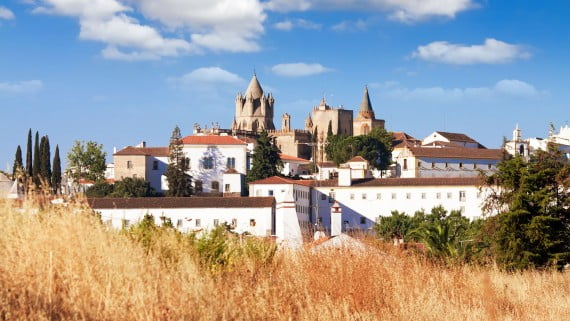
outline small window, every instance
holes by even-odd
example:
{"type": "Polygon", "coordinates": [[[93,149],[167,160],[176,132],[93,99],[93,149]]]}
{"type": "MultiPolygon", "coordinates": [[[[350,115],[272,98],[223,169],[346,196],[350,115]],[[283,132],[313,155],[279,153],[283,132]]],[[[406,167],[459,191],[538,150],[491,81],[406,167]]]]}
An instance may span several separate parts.
{"type": "Polygon", "coordinates": [[[329,192],[328,202],[331,203],[333,203],[335,199],[335,192],[331,191],[332,192],[329,192]]]}
{"type": "Polygon", "coordinates": [[[433,162],[432,161],[431,166],[432,169],[435,168],[435,162],[433,162]]]}
{"type": "Polygon", "coordinates": [[[127,168],[128,169],[132,169],[133,167],[132,161],[128,160],[130,161],[127,161],[127,166],[126,164],[127,168]]]}
{"type": "Polygon", "coordinates": [[[197,227],[201,227],[201,219],[196,219],[195,222],[195,226],[197,227]]]}
{"type": "Polygon", "coordinates": [[[201,193],[203,190],[203,182],[201,180],[197,180],[197,182],[196,180],[194,184],[195,186],[195,192],[197,193],[201,193]]]}
{"type": "Polygon", "coordinates": [[[361,196],[362,199],[365,200],[367,199],[367,194],[365,193],[364,192],[361,196]]]}
{"type": "Polygon", "coordinates": [[[225,184],[224,187],[224,191],[227,192],[225,193],[230,192],[230,184],[225,184]]]}
{"type": "Polygon", "coordinates": [[[391,196],[392,199],[396,199],[397,197],[396,198],[396,193],[392,193],[391,196]]]}
{"type": "Polygon", "coordinates": [[[268,190],[268,196],[273,196],[274,195],[274,191],[272,190],[268,190]]]}
{"type": "Polygon", "coordinates": [[[181,228],[183,225],[183,221],[182,219],[178,219],[176,224],[177,228],[181,228]]]}
{"type": "Polygon", "coordinates": [[[124,219],[122,219],[122,228],[128,228],[130,225],[130,220],[124,219]]]}
{"type": "Polygon", "coordinates": [[[438,192],[436,194],[436,199],[441,199],[441,194],[442,193],[438,192]]]}
{"type": "Polygon", "coordinates": [[[186,157],[185,159],[185,163],[187,164],[185,164],[187,169],[190,169],[190,165],[191,161],[190,163],[190,158],[186,157]]]}
{"type": "Polygon", "coordinates": [[[219,219],[214,219],[213,221],[213,225],[216,226],[220,225],[219,224],[219,219]]]}
{"type": "Polygon", "coordinates": [[[473,165],[473,169],[477,169],[477,163],[474,163],[473,165]]]}
{"type": "Polygon", "coordinates": [[[219,182],[217,181],[212,181],[211,184],[211,190],[214,192],[218,192],[219,190],[219,182]]]}
{"type": "Polygon", "coordinates": [[[459,164],[459,168],[463,168],[463,164],[461,161],[459,164]]]}
{"type": "Polygon", "coordinates": [[[421,161],[418,161],[417,166],[419,169],[421,166],[421,161]]]}
{"type": "Polygon", "coordinates": [[[451,199],[452,198],[452,194],[453,193],[449,192],[447,194],[447,199],[451,199]]]}
{"type": "Polygon", "coordinates": [[[255,227],[256,226],[256,222],[255,219],[250,219],[250,225],[251,227],[255,227]]]}
{"type": "Polygon", "coordinates": [[[361,225],[365,225],[366,223],[366,217],[362,216],[360,218],[360,223],[361,225]]]}
{"type": "Polygon", "coordinates": [[[488,169],[491,169],[492,168],[492,164],[488,164],[488,169]]]}
{"type": "Polygon", "coordinates": [[[214,162],[212,157],[207,157],[203,158],[203,168],[206,169],[213,169],[214,167],[214,162]]]}
{"type": "Polygon", "coordinates": [[[445,162],[445,168],[448,168],[449,166],[448,162],[445,162]]]}
{"type": "Polygon", "coordinates": [[[322,193],[321,196],[321,200],[326,200],[327,196],[326,198],[326,194],[322,193]]]}
{"type": "Polygon", "coordinates": [[[158,161],[156,160],[153,161],[152,170],[158,170],[158,161]]]}
{"type": "Polygon", "coordinates": [[[421,197],[422,199],[426,199],[426,193],[421,193],[421,197]]]}
{"type": "Polygon", "coordinates": [[[411,199],[411,193],[406,193],[406,197],[407,199],[411,199]]]}
{"type": "Polygon", "coordinates": [[[233,157],[228,157],[227,160],[227,168],[230,169],[234,169],[235,167],[235,160],[237,160],[233,157]]]}
{"type": "Polygon", "coordinates": [[[381,193],[377,193],[376,195],[376,199],[379,200],[381,199],[381,193]]]}
{"type": "Polygon", "coordinates": [[[403,169],[406,170],[407,170],[407,166],[408,168],[407,163],[407,159],[404,159],[403,164],[403,169]]]}
{"type": "Polygon", "coordinates": [[[354,200],[355,196],[355,194],[353,193],[350,194],[350,199],[353,200],[354,200]]]}
{"type": "Polygon", "coordinates": [[[463,202],[466,200],[466,192],[464,191],[459,191],[459,200],[463,202]]]}

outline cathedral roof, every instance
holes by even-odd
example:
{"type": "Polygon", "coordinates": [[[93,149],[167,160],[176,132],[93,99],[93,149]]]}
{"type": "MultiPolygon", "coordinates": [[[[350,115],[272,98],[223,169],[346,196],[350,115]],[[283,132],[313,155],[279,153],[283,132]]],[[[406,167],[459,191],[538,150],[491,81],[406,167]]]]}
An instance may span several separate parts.
{"type": "Polygon", "coordinates": [[[365,86],[363,98],[359,111],[359,116],[361,116],[365,118],[375,119],[374,113],[370,99],[367,86],[365,86]]]}
{"type": "Polygon", "coordinates": [[[254,74],[250,82],[246,91],[245,96],[251,95],[253,99],[258,99],[262,97],[263,95],[263,90],[256,76],[256,74],[254,74]]]}

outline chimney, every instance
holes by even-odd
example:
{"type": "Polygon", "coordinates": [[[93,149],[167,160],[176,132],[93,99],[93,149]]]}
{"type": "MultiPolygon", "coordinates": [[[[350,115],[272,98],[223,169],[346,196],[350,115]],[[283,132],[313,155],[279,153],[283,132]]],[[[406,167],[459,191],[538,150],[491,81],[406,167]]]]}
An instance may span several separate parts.
{"type": "Polygon", "coordinates": [[[331,208],[331,231],[330,236],[333,237],[338,236],[343,233],[342,232],[342,208],[338,202],[339,201],[335,201],[335,202],[331,208]]]}

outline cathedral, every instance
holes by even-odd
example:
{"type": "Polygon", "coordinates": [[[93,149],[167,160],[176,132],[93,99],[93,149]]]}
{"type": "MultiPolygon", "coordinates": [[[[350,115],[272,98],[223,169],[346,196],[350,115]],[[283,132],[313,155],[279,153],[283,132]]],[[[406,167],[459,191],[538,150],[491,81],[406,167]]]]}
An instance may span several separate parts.
{"type": "Polygon", "coordinates": [[[385,121],[381,119],[376,119],[367,88],[364,89],[364,94],[357,116],[353,119],[353,110],[329,106],[323,97],[319,105],[315,106],[305,121],[305,130],[291,128],[291,116],[286,112],[282,118],[282,128],[276,130],[273,122],[274,114],[274,96],[270,93],[265,95],[255,73],[250,82],[245,94],[238,93],[236,100],[236,108],[234,120],[232,126],[232,131],[239,135],[254,134],[266,130],[270,136],[274,137],[277,146],[283,154],[306,159],[313,157],[312,150],[317,153],[316,158],[318,162],[327,161],[324,152],[324,147],[326,143],[329,127],[334,135],[343,135],[348,136],[369,134],[372,129],[378,127],[384,128],[385,121]]]}

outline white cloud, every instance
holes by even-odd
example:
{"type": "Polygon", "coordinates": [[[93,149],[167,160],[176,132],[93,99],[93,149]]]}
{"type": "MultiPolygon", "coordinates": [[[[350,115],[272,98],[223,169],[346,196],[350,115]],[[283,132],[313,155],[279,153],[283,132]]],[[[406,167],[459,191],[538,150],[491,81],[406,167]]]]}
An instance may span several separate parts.
{"type": "Polygon", "coordinates": [[[5,7],[1,6],[0,7],[0,19],[10,20],[15,18],[15,16],[13,12],[9,9],[5,7]]]}
{"type": "Polygon", "coordinates": [[[298,62],[300,63],[295,63],[279,64],[272,67],[271,69],[274,73],[282,76],[291,77],[300,77],[314,75],[332,71],[332,69],[325,67],[320,64],[316,63],[309,64],[298,62]]]}
{"type": "Polygon", "coordinates": [[[263,23],[266,17],[258,0],[95,0],[33,0],[33,13],[63,15],[77,18],[80,23],[80,39],[99,41],[107,45],[102,51],[103,57],[130,61],[156,59],[166,56],[175,56],[200,53],[205,50],[239,52],[259,51],[260,47],[257,41],[264,32],[263,23]],[[163,36],[166,31],[177,35],[172,37],[163,36]],[[140,17],[140,20],[134,19],[134,16],[140,17]]]}
{"type": "Polygon", "coordinates": [[[0,93],[22,94],[23,93],[35,93],[39,91],[43,88],[43,82],[40,80],[28,80],[30,81],[6,82],[0,82],[0,93]]]}
{"type": "Polygon", "coordinates": [[[402,100],[425,101],[453,102],[491,99],[502,98],[536,98],[546,94],[545,92],[538,91],[533,85],[520,80],[508,79],[499,81],[490,87],[445,88],[441,87],[407,88],[396,82],[391,81],[383,83],[376,83],[370,84],[371,87],[380,89],[386,96],[402,100]]]}
{"type": "Polygon", "coordinates": [[[316,10],[352,10],[368,12],[371,11],[386,12],[393,19],[405,22],[409,22],[418,21],[433,17],[439,17],[454,18],[457,13],[477,7],[472,0],[271,0],[264,5],[269,10],[282,12],[316,10]]]}
{"type": "Polygon", "coordinates": [[[294,25],[290,20],[286,20],[284,21],[278,22],[273,25],[276,29],[285,31],[289,31],[293,29],[294,25]]]}
{"type": "Polygon", "coordinates": [[[298,18],[300,19],[288,20],[287,20],[273,24],[274,28],[285,31],[289,31],[293,29],[294,28],[310,30],[320,30],[322,27],[322,25],[303,19],[298,18]]]}
{"type": "Polygon", "coordinates": [[[237,75],[219,67],[203,67],[194,70],[186,74],[180,78],[181,82],[189,84],[190,83],[194,84],[198,83],[221,84],[228,84],[232,85],[237,84],[241,84],[245,83],[245,80],[237,75]]]}
{"type": "Polygon", "coordinates": [[[427,45],[418,47],[416,51],[412,54],[413,57],[428,61],[451,64],[491,64],[506,63],[518,59],[525,59],[530,57],[530,53],[521,46],[506,43],[489,37],[482,45],[472,45],[452,44],[448,42],[442,41],[433,42],[427,45]]]}
{"type": "Polygon", "coordinates": [[[359,19],[355,21],[353,21],[345,20],[339,23],[332,26],[331,29],[334,31],[340,31],[338,32],[347,31],[363,31],[367,29],[371,22],[370,20],[359,19]]]}

